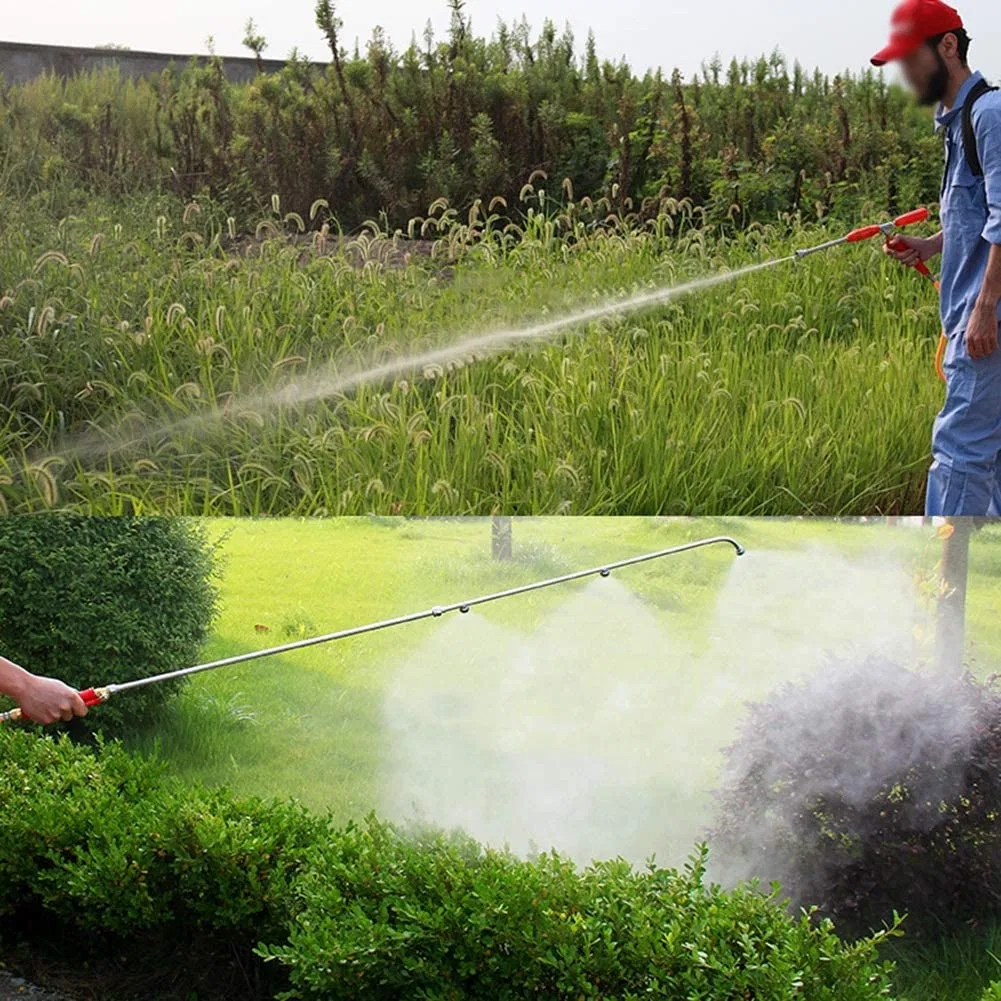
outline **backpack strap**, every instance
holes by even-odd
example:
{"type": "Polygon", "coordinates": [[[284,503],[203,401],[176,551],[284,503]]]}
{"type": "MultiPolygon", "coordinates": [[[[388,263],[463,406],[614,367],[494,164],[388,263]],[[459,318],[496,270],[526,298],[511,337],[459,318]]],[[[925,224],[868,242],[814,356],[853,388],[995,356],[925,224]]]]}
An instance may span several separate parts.
{"type": "Polygon", "coordinates": [[[979,154],[973,118],[976,103],[983,96],[998,89],[989,85],[985,80],[981,80],[972,90],[965,103],[962,112],[962,119],[964,151],[969,168],[975,177],[982,177],[984,173],[981,159],[979,154]]]}

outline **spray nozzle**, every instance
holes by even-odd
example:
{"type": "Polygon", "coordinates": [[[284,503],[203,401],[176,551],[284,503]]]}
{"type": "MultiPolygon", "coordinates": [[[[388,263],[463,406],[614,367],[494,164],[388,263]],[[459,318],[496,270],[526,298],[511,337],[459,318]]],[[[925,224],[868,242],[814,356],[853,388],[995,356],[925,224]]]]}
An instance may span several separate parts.
{"type": "Polygon", "coordinates": [[[470,609],[470,605],[462,605],[459,610],[461,614],[465,614],[469,613],[470,609]]]}
{"type": "Polygon", "coordinates": [[[600,576],[604,578],[608,578],[612,572],[606,568],[602,568],[599,572],[600,576]]]}
{"type": "Polygon", "coordinates": [[[436,618],[441,618],[444,614],[445,609],[441,606],[435,606],[432,610],[432,616],[436,618]]]}

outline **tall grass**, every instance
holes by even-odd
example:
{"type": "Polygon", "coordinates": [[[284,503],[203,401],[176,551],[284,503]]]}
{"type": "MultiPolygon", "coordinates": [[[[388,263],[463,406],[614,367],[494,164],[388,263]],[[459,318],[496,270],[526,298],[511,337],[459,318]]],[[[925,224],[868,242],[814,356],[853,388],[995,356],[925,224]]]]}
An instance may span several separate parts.
{"type": "Polygon", "coordinates": [[[443,202],[410,227],[421,243],[371,227],[349,240],[322,228],[311,235],[277,203],[252,240],[237,240],[213,204],[156,198],[117,206],[92,203],[85,214],[47,225],[44,213],[8,204],[0,241],[0,349],[4,390],[0,412],[0,495],[7,511],[22,512],[60,505],[100,514],[135,510],[214,514],[460,514],[510,512],[803,514],[914,512],[920,507],[931,420],[942,394],[931,367],[937,328],[935,300],[926,287],[867,247],[790,264],[628,316],[595,322],[558,340],[359,387],[302,405],[256,406],[259,396],[321,373],[380,363],[416,349],[455,343],[469,333],[525,325],[573,309],[777,257],[829,234],[791,221],[728,238],[699,227],[688,203],[670,203],[655,221],[616,216],[597,204],[551,203],[538,176],[522,193],[522,224],[485,208],[460,220],[443,202]]]}

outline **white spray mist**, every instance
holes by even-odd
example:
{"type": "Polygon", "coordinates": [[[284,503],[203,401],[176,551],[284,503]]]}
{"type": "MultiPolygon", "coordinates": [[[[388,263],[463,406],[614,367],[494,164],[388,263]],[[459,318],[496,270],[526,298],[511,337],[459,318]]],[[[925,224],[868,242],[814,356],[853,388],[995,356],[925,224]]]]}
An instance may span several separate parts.
{"type": "Polygon", "coordinates": [[[197,435],[221,426],[227,420],[238,421],[245,418],[255,425],[279,410],[349,393],[363,385],[384,383],[406,376],[432,376],[523,345],[546,341],[603,319],[621,316],[668,302],[677,297],[717,286],[789,261],[791,257],[724,272],[674,286],[665,287],[562,314],[539,323],[468,335],[450,344],[385,360],[370,359],[351,365],[329,367],[292,382],[242,398],[229,400],[225,407],[171,421],[155,421],[137,414],[119,427],[68,439],[42,463],[54,458],[85,460],[106,457],[128,448],[153,444],[160,439],[170,440],[184,434],[197,435]]]}
{"type": "Polygon", "coordinates": [[[383,809],[390,817],[461,827],[486,842],[523,852],[554,847],[581,862],[618,855],[640,862],[654,853],[663,864],[679,864],[709,827],[723,749],[732,740],[745,703],[781,683],[817,670],[828,652],[852,648],[860,656],[910,646],[923,613],[912,578],[900,563],[885,555],[851,559],[819,545],[806,550],[750,554],[735,564],[720,592],[708,643],[672,634],[664,619],[620,580],[597,581],[572,595],[530,636],[472,615],[449,623],[398,666],[385,702],[388,743],[383,809]]]}

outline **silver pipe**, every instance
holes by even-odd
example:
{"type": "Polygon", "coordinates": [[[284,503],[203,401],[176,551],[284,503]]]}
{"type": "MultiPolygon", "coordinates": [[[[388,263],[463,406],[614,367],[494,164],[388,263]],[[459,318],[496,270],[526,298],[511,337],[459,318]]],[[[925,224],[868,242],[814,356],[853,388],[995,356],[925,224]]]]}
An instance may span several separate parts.
{"type": "Polygon", "coordinates": [[[221,668],[341,640],[431,618],[438,618],[456,611],[465,614],[473,607],[594,576],[608,577],[612,571],[667,557],[711,545],[724,544],[732,546],[738,556],[744,555],[745,549],[732,538],[721,536],[698,541],[541,581],[508,589],[503,591],[381,621],[256,651],[128,682],[111,685],[104,689],[109,695],[221,668]]]}
{"type": "Polygon", "coordinates": [[[849,241],[845,237],[830,241],[817,246],[801,250],[795,252],[796,259],[802,259],[813,254],[846,244],[849,241]]]}
{"type": "MultiPolygon", "coordinates": [[[[826,242],[818,246],[797,251],[794,255],[798,260],[813,254],[849,243],[850,240],[848,236],[826,242]]],[[[897,225],[893,222],[888,222],[879,225],[880,231],[886,236],[891,236],[894,232],[897,225]]]]}

